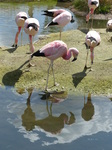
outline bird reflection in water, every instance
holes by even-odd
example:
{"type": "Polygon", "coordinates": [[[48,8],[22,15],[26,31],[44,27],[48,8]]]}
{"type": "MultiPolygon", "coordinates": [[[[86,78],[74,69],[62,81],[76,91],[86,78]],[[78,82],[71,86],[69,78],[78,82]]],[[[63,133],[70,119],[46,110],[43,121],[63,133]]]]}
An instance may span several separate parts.
{"type": "Polygon", "coordinates": [[[25,129],[29,131],[34,129],[35,127],[36,126],[37,126],[44,130],[44,131],[49,132],[53,134],[55,134],[60,133],[62,129],[63,129],[65,124],[68,125],[70,125],[74,123],[75,121],[75,117],[73,113],[69,111],[70,115],[69,117],[66,113],[63,113],[58,116],[56,116],[52,115],[52,109],[53,103],[57,103],[61,102],[65,100],[67,96],[67,93],[63,91],[61,92],[53,92],[49,93],[47,92],[43,94],[41,94],[41,100],[45,100],[46,102],[46,108],[48,115],[47,117],[40,119],[36,119],[35,114],[35,112],[33,112],[31,107],[30,100],[32,93],[31,89],[29,92],[28,90],[29,94],[29,97],[27,99],[27,108],[25,110],[23,115],[21,116],[22,120],[22,124],[25,128],[25,129]],[[49,104],[50,102],[50,106],[49,108],[49,104]]]}
{"type": "Polygon", "coordinates": [[[84,106],[82,110],[82,118],[86,121],[87,121],[91,120],[94,114],[94,105],[92,103],[91,99],[91,95],[92,94],[88,93],[87,101],[85,104],[85,94],[84,97],[84,106]]]}
{"type": "Polygon", "coordinates": [[[32,110],[30,103],[31,96],[33,91],[33,88],[31,88],[27,90],[29,95],[27,99],[27,108],[25,110],[23,115],[21,116],[22,120],[22,126],[24,126],[25,127],[27,131],[33,130],[35,127],[35,123],[36,119],[35,114],[32,110]]]}

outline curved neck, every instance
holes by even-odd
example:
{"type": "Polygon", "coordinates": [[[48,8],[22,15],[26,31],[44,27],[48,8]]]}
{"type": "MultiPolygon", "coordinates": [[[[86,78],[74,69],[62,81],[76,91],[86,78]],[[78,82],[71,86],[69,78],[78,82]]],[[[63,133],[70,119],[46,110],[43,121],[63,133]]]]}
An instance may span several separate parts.
{"type": "Polygon", "coordinates": [[[68,50],[66,54],[66,55],[63,56],[63,59],[68,60],[71,58],[71,54],[72,50],[68,50]]]}

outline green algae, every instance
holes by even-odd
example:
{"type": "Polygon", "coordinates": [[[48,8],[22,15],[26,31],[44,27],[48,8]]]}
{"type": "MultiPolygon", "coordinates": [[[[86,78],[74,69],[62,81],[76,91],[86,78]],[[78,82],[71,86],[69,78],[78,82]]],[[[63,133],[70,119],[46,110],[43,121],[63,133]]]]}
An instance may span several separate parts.
{"type": "MultiPolygon", "coordinates": [[[[106,33],[105,29],[96,29],[100,34],[102,39],[101,44],[97,47],[95,48],[94,53],[94,63],[92,66],[93,71],[88,70],[90,69],[85,70],[84,67],[85,66],[86,50],[84,43],[85,41],[85,35],[84,30],[74,30],[63,32],[62,33],[62,39],[68,46],[68,48],[72,47],[76,47],[79,51],[79,55],[77,61],[71,63],[72,57],[70,61],[66,61],[61,58],[58,59],[54,61],[54,65],[55,77],[57,83],[59,83],[58,86],[51,86],[53,85],[53,81],[52,72],[50,72],[49,81],[48,87],[52,90],[64,90],[71,93],[84,92],[88,93],[89,92],[93,94],[111,94],[112,92],[112,87],[111,89],[112,81],[112,55],[111,57],[112,43],[107,40],[111,37],[111,33],[106,33]]],[[[0,84],[3,86],[11,86],[19,89],[24,88],[28,88],[33,87],[37,89],[44,90],[45,88],[46,83],[47,71],[50,61],[46,58],[40,58],[34,57],[31,62],[36,65],[33,67],[28,68],[28,62],[30,55],[31,54],[27,54],[29,51],[29,45],[25,45],[23,46],[19,46],[16,50],[9,48],[5,48],[5,47],[0,49],[0,84]]],[[[43,46],[49,42],[59,39],[59,33],[54,33],[56,34],[50,34],[47,38],[40,40],[39,39],[37,43],[35,43],[35,51],[39,49],[43,46]]],[[[90,65],[90,57],[88,57],[88,68],[90,65]]]]}

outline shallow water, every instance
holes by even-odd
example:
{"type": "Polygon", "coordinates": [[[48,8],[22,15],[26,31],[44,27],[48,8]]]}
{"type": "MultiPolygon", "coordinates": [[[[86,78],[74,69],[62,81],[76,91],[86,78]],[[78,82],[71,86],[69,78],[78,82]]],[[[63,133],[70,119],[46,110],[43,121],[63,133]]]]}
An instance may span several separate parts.
{"type": "MultiPolygon", "coordinates": [[[[43,14],[42,16],[42,10],[51,9],[51,7],[47,8],[49,7],[47,5],[43,6],[38,4],[33,4],[31,5],[19,3],[20,4],[2,4],[4,3],[0,4],[0,46],[8,46],[10,47],[14,42],[15,35],[17,31],[17,26],[15,22],[15,17],[17,13],[21,11],[25,11],[28,15],[29,17],[33,17],[39,20],[40,26],[40,28],[38,34],[34,37],[33,41],[37,41],[39,36],[42,35],[47,35],[50,33],[59,32],[59,28],[55,27],[51,27],[46,29],[44,29],[44,27],[47,23],[51,21],[51,18],[47,17],[46,18],[43,14]]],[[[71,12],[74,17],[75,21],[74,23],[70,23],[63,28],[63,31],[75,29],[80,28],[85,28],[86,26],[85,19],[84,17],[80,17],[76,16],[71,12]]],[[[95,21],[94,19],[93,25],[94,27],[105,28],[106,26],[106,21],[95,21]]],[[[23,33],[22,44],[26,44],[29,43],[28,37],[29,36],[25,34],[23,30],[23,33]]],[[[18,45],[21,45],[21,35],[19,35],[19,40],[18,45]]],[[[54,7],[57,8],[61,8],[58,6],[54,7]]],[[[69,11],[68,8],[67,10],[69,11]]]]}
{"type": "Polygon", "coordinates": [[[95,150],[111,150],[112,128],[112,104],[111,100],[106,97],[94,96],[91,94],[79,95],[70,95],[66,91],[62,91],[57,93],[45,93],[41,91],[37,91],[34,89],[22,90],[18,90],[7,88],[0,88],[0,121],[1,119],[0,128],[0,146],[2,150],[7,150],[5,149],[11,150],[15,149],[17,150],[24,149],[31,150],[29,149],[35,150],[38,148],[39,150],[50,149],[54,150],[62,148],[62,149],[69,150],[67,149],[73,150],[74,148],[78,150],[88,149],[95,150]]]}

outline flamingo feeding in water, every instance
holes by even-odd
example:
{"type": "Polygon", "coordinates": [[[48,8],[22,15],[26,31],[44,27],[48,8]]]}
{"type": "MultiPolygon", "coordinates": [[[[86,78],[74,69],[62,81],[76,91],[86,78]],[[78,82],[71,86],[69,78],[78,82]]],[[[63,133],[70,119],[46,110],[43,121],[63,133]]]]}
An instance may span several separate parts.
{"type": "Polygon", "coordinates": [[[38,33],[39,29],[39,25],[40,27],[39,22],[37,19],[33,18],[29,18],[27,19],[26,20],[24,25],[24,29],[25,33],[29,35],[30,47],[30,52],[33,53],[34,51],[34,47],[33,43],[32,36],[34,36],[38,33]]]}
{"type": "Polygon", "coordinates": [[[79,51],[75,48],[71,48],[68,50],[67,46],[64,42],[59,40],[55,40],[55,41],[49,43],[42,47],[42,48],[31,55],[31,60],[33,57],[34,56],[38,57],[42,56],[40,57],[45,57],[49,59],[51,62],[48,68],[48,72],[46,84],[45,90],[47,90],[48,83],[49,73],[50,68],[51,68],[53,73],[54,85],[56,85],[55,82],[54,72],[53,68],[53,64],[54,60],[55,60],[61,57],[65,60],[69,60],[73,54],[74,59],[71,61],[75,61],[76,60],[79,53],[79,51]]]}
{"type": "MultiPolygon", "coordinates": [[[[26,13],[24,12],[19,12],[16,16],[15,21],[18,27],[18,30],[15,37],[15,41],[13,45],[11,46],[17,48],[18,41],[18,37],[22,28],[24,27],[25,20],[28,18],[26,13]]],[[[22,42],[22,32],[21,34],[21,44],[22,42]]]]}
{"type": "MultiPolygon", "coordinates": [[[[99,0],[88,0],[89,13],[86,15],[86,22],[88,22],[90,18],[90,14],[92,16],[93,15],[95,10],[99,5],[99,0]]],[[[92,18],[91,29],[93,25],[93,16],[92,18]]]]}
{"type": "MultiPolygon", "coordinates": [[[[90,50],[91,54],[90,56],[91,60],[91,66],[93,64],[94,54],[94,48],[100,44],[101,40],[100,36],[98,32],[91,30],[93,31],[89,31],[86,36],[85,39],[85,44],[87,49],[91,49],[90,50]]],[[[87,55],[86,60],[85,67],[87,70],[87,66],[88,52],[90,51],[87,50],[87,55]]]]}
{"type": "MultiPolygon", "coordinates": [[[[69,23],[69,22],[73,23],[74,21],[73,17],[70,12],[64,10],[64,11],[59,14],[60,13],[55,13],[53,12],[54,17],[52,21],[45,26],[45,28],[49,27],[50,26],[55,26],[56,25],[60,27],[60,40],[61,38],[61,32],[63,31],[61,31],[63,27],[69,23]],[[55,15],[58,14],[60,15],[55,15]]],[[[50,13],[45,13],[48,14],[50,13]]]]}

